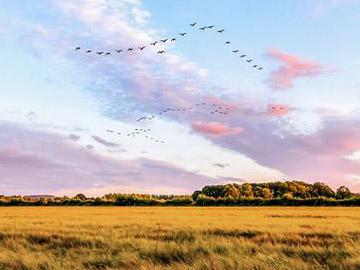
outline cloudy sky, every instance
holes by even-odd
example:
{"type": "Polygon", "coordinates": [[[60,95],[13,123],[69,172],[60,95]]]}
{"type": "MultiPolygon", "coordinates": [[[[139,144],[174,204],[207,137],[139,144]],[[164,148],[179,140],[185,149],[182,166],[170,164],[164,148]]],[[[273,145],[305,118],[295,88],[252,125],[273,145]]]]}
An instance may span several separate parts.
{"type": "Polygon", "coordinates": [[[360,23],[360,1],[350,0],[238,1],[128,0],[3,0],[0,11],[0,194],[73,194],[81,192],[91,196],[111,192],[188,193],[205,185],[231,182],[288,180],[323,181],[334,188],[345,184],[355,191],[360,191],[360,48],[358,38],[360,23]],[[134,136],[125,136],[137,129],[145,129],[149,132],[134,136]],[[159,42],[154,47],[151,42],[175,37],[176,41],[159,42]],[[203,31],[198,27],[215,25],[203,31]],[[225,113],[211,113],[214,108],[225,113]],[[110,133],[106,130],[112,130],[122,134],[110,133]],[[196,27],[188,25],[197,21],[196,27]],[[260,65],[262,70],[253,67],[260,65]]]}

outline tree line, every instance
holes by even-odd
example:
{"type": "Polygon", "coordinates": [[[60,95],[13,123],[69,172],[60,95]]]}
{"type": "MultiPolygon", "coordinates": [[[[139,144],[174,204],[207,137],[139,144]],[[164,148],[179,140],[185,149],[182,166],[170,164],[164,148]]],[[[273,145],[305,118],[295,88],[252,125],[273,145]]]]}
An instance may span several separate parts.
{"type": "Polygon", "coordinates": [[[316,182],[312,184],[300,181],[288,181],[284,182],[252,183],[215,185],[204,186],[201,190],[194,191],[192,195],[160,195],[138,194],[124,194],[112,193],[99,197],[87,197],[83,194],[78,194],[73,197],[61,196],[63,197],[43,196],[8,196],[0,195],[0,206],[237,206],[268,206],[272,205],[299,206],[360,206],[360,195],[352,193],[349,188],[342,186],[335,191],[325,184],[320,182],[316,182]]]}

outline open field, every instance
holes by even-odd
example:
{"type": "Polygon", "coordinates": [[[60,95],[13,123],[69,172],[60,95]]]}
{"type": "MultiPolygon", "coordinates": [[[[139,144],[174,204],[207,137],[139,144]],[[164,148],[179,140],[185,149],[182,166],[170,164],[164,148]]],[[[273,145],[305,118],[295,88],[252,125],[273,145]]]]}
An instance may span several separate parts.
{"type": "Polygon", "coordinates": [[[0,269],[161,269],[360,269],[360,208],[310,207],[201,207],[23,207],[0,207],[0,269]]]}

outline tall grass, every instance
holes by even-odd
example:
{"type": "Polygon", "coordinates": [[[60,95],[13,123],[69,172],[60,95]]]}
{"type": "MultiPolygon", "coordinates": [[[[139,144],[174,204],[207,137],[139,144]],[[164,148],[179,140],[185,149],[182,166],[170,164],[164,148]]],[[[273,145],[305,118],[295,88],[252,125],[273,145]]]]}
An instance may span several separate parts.
{"type": "Polygon", "coordinates": [[[14,207],[0,208],[0,269],[45,269],[187,269],[355,269],[360,269],[360,208],[306,207],[255,207],[251,208],[239,207],[166,207],[14,207]]]}

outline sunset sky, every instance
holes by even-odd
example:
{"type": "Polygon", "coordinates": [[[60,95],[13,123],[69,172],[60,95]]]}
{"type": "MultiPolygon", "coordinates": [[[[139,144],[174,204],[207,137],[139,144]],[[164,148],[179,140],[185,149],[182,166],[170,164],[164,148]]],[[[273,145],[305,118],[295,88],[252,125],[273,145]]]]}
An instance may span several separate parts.
{"type": "Polygon", "coordinates": [[[244,181],[255,182],[286,180],[322,181],[334,188],[344,185],[360,193],[360,47],[359,40],[360,18],[360,0],[274,0],[224,1],[202,0],[192,1],[170,0],[3,0],[0,11],[0,194],[38,194],[71,195],[81,192],[87,195],[98,195],[111,192],[171,193],[189,193],[205,185],[244,181]],[[150,129],[152,137],[165,142],[157,143],[143,137],[130,137],[109,133],[107,129],[125,133],[130,132],[136,128],[150,129]],[[194,105],[203,102],[230,109],[228,114],[211,114],[207,107],[194,105]],[[194,110],[157,114],[168,107],[175,108],[193,107],[194,110]],[[143,51],[115,53],[115,49],[137,48],[142,45],[147,46],[143,51]],[[152,41],[173,37],[178,40],[150,46],[152,41]],[[155,116],[153,120],[136,122],[137,118],[155,116]],[[96,55],[95,51],[111,52],[110,56],[96,55]],[[205,25],[215,25],[214,29],[198,30],[205,25]],[[254,63],[263,66],[263,71],[253,68],[254,63]],[[198,22],[194,28],[188,25],[193,22],[198,22]],[[245,61],[250,58],[255,59],[250,64],[245,61]],[[224,27],[225,33],[216,33],[224,27]],[[183,38],[179,32],[188,32],[183,38]]]}

